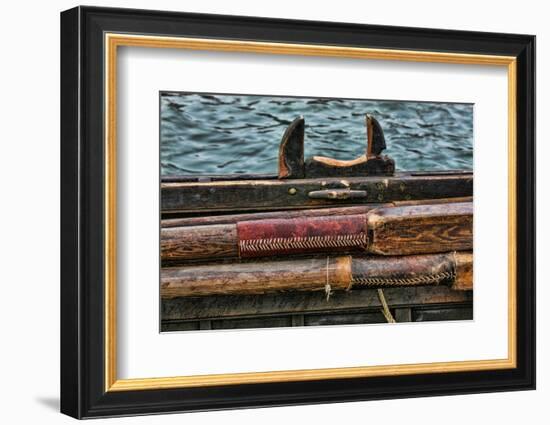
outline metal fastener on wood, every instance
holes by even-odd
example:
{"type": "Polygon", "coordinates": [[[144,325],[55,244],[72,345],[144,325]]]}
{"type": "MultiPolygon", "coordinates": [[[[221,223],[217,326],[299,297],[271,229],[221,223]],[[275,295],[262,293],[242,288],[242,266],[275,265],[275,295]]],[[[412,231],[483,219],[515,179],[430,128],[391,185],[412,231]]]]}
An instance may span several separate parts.
{"type": "Polygon", "coordinates": [[[367,198],[367,192],[363,190],[337,189],[330,189],[328,190],[324,190],[312,191],[308,193],[309,198],[316,199],[326,199],[335,200],[333,199],[341,200],[363,198],[367,198]]]}

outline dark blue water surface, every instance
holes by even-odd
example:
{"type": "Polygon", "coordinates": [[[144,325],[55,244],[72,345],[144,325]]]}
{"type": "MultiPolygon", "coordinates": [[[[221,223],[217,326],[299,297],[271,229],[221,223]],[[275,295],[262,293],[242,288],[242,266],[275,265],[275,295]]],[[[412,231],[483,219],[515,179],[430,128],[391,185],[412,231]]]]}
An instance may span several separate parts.
{"type": "Polygon", "coordinates": [[[393,157],[399,170],[430,170],[471,169],[473,165],[473,105],[469,104],[347,99],[305,98],[267,96],[169,93],[161,93],[160,106],[161,130],[161,166],[163,175],[189,174],[276,173],[278,148],[284,130],[293,119],[301,115],[305,117],[305,156],[321,155],[344,160],[352,159],[364,153],[366,145],[365,114],[370,113],[378,119],[385,133],[387,148],[385,153],[393,157]]]}

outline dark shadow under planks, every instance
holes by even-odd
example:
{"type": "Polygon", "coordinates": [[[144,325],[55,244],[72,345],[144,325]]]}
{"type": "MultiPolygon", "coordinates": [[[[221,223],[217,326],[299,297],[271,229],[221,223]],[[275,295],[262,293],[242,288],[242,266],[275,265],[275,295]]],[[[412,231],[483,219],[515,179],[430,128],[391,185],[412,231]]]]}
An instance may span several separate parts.
{"type": "Polygon", "coordinates": [[[333,314],[322,313],[324,314],[310,314],[304,316],[304,325],[309,326],[343,325],[360,324],[385,323],[386,320],[380,310],[372,310],[364,312],[358,312],[333,314]]]}
{"type": "MultiPolygon", "coordinates": [[[[330,310],[320,312],[288,315],[258,315],[254,317],[247,317],[193,321],[179,320],[162,322],[162,332],[179,331],[212,330],[294,327],[309,326],[351,325],[387,323],[380,308],[372,307],[365,309],[353,309],[334,312],[330,310]]],[[[458,320],[472,320],[472,308],[471,303],[450,303],[452,304],[434,305],[428,308],[424,307],[411,307],[390,309],[397,323],[429,321],[458,320]]]]}
{"type": "MultiPolygon", "coordinates": [[[[281,314],[297,314],[319,312],[330,310],[335,312],[352,309],[361,309],[381,306],[376,289],[363,289],[365,290],[335,291],[327,301],[325,292],[301,292],[243,296],[233,295],[226,295],[202,297],[186,297],[162,300],[162,317],[164,321],[185,320],[196,320],[218,318],[248,317],[258,315],[281,314]]],[[[472,291],[455,291],[445,286],[429,287],[390,288],[384,290],[385,298],[391,308],[450,303],[468,303],[472,301],[473,297],[472,291]]]]}
{"type": "Polygon", "coordinates": [[[471,305],[463,305],[459,306],[442,306],[435,308],[418,308],[413,310],[412,318],[414,322],[434,321],[465,320],[473,320],[473,309],[471,305]]]}

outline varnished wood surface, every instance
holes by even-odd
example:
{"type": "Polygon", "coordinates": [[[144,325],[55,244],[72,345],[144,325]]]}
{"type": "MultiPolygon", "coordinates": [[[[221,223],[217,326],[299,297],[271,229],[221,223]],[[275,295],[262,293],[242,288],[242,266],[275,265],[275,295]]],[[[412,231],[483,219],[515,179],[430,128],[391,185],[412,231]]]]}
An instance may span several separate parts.
{"type": "Polygon", "coordinates": [[[455,252],[456,270],[456,278],[453,284],[453,289],[458,290],[473,290],[473,256],[471,252],[455,252]]]}
{"type": "Polygon", "coordinates": [[[254,213],[233,214],[213,215],[204,215],[182,218],[165,219],[161,221],[161,227],[164,228],[207,225],[216,224],[225,224],[236,223],[242,221],[246,221],[272,219],[319,217],[341,215],[346,215],[363,214],[380,207],[387,206],[393,206],[392,202],[382,204],[373,204],[358,206],[336,207],[283,211],[260,212],[254,213]]]}
{"type": "Polygon", "coordinates": [[[229,294],[261,294],[282,291],[324,291],[327,283],[335,290],[342,290],[347,289],[351,281],[351,259],[348,255],[339,257],[303,259],[294,261],[280,261],[253,263],[219,264],[214,266],[207,265],[167,268],[161,269],[161,298],[229,294]]]}
{"type": "Polygon", "coordinates": [[[209,296],[213,295],[234,294],[248,295],[287,291],[323,291],[328,292],[358,288],[385,288],[453,284],[458,277],[461,290],[472,288],[472,274],[468,272],[472,259],[471,254],[460,254],[461,265],[457,268],[457,254],[439,254],[390,257],[357,256],[321,257],[287,260],[181,266],[177,267],[164,267],[161,271],[161,294],[162,298],[209,296]]]}
{"type": "Polygon", "coordinates": [[[212,259],[238,256],[237,233],[237,229],[235,224],[216,224],[218,225],[190,227],[166,228],[161,229],[160,245],[161,251],[161,258],[164,260],[185,259],[212,259]]]}
{"type": "MultiPolygon", "coordinates": [[[[163,243],[163,259],[209,260],[219,258],[238,258],[238,240],[235,226],[242,221],[362,214],[376,214],[388,223],[395,221],[416,233],[414,242],[409,244],[411,235],[405,232],[405,242],[389,232],[391,226],[376,226],[371,233],[376,241],[385,240],[385,245],[369,243],[369,249],[384,255],[408,254],[419,252],[438,252],[442,250],[471,249],[471,243],[464,245],[465,234],[461,229],[468,228],[468,219],[460,203],[471,204],[472,175],[467,173],[428,175],[415,175],[407,174],[385,179],[362,179],[350,178],[345,184],[353,190],[366,190],[368,197],[359,204],[357,200],[324,200],[312,199],[307,196],[310,191],[341,184],[341,179],[305,180],[290,180],[274,184],[269,180],[256,181],[167,183],[162,187],[180,194],[189,193],[201,202],[209,195],[217,199],[213,204],[207,199],[208,215],[197,215],[203,207],[171,210],[167,212],[195,213],[195,216],[162,220],[162,235],[169,235],[170,245],[163,243]],[[249,190],[243,202],[231,205],[230,197],[239,199],[239,193],[249,190]],[[208,235],[198,236],[207,228],[220,226],[208,235]],[[244,212],[236,214],[219,214],[237,208],[244,212]],[[218,198],[218,191],[227,189],[227,184],[233,188],[218,198]],[[439,212],[448,218],[442,220],[436,217],[439,212]],[[216,240],[211,251],[209,240],[216,240]],[[202,196],[203,188],[209,194],[202,196]]],[[[166,286],[168,268],[162,269],[163,325],[177,328],[176,322],[184,321],[193,327],[193,315],[204,318],[195,326],[204,329],[240,328],[269,326],[310,325],[350,323],[350,306],[363,309],[369,289],[347,291],[351,282],[351,266],[346,280],[331,282],[329,302],[326,301],[326,268],[317,270],[314,280],[307,280],[314,274],[312,268],[294,269],[300,276],[301,281],[291,272],[254,267],[251,263],[240,264],[249,270],[239,274],[241,287],[236,289],[231,274],[231,263],[215,267],[226,275],[213,280],[195,267],[209,267],[199,265],[172,269],[171,282],[166,286]],[[294,311],[294,316],[265,318],[294,311]],[[179,312],[169,318],[168,311],[179,312]],[[184,315],[179,308],[185,304],[184,315]],[[229,323],[226,317],[236,317],[229,323]],[[211,321],[212,317],[219,317],[218,321],[211,321]],[[249,295],[241,295],[239,291],[243,291],[249,295]],[[310,311],[319,312],[311,316],[310,311]],[[275,279],[269,273],[278,275],[275,279]]],[[[401,321],[415,318],[411,305],[433,305],[471,302],[472,275],[468,273],[468,261],[456,265],[457,278],[451,291],[446,285],[438,286],[385,288],[384,292],[392,308],[401,308],[397,313],[401,321]]],[[[371,305],[376,305],[379,299],[371,297],[371,305]]],[[[362,318],[368,322],[381,313],[375,311],[372,319],[362,318]]],[[[438,313],[421,313],[434,318],[438,313]]]]}
{"type": "Polygon", "coordinates": [[[245,256],[268,257],[275,255],[293,255],[297,253],[332,253],[337,242],[340,250],[368,252],[379,255],[403,255],[446,252],[471,249],[473,244],[472,226],[473,222],[473,204],[468,201],[434,204],[424,204],[384,207],[369,211],[365,214],[347,214],[364,207],[330,209],[335,213],[345,211],[345,215],[329,215],[325,212],[316,217],[310,213],[304,217],[261,218],[257,220],[235,221],[248,215],[233,216],[230,223],[192,226],[167,227],[161,228],[161,256],[163,261],[227,258],[237,258],[245,256]],[[361,218],[367,225],[352,233],[340,232],[337,223],[350,221],[352,217],[361,218]],[[250,245],[254,251],[243,250],[250,245]],[[287,229],[286,233],[276,229],[287,229]],[[245,227],[248,233],[243,233],[245,227]]]}
{"type": "Polygon", "coordinates": [[[369,176],[393,176],[395,172],[395,161],[386,155],[369,158],[365,154],[361,156],[352,160],[338,160],[331,158],[315,156],[306,160],[305,165],[305,172],[306,176],[311,178],[336,177],[369,176]]]}
{"type": "Polygon", "coordinates": [[[388,257],[379,257],[355,258],[352,262],[352,272],[354,287],[359,287],[363,286],[374,287],[408,286],[437,285],[447,283],[453,283],[455,276],[455,257],[453,253],[445,253],[441,254],[419,255],[388,257]]]}
{"type": "Polygon", "coordinates": [[[369,252],[381,255],[402,255],[441,252],[472,249],[473,243],[473,204],[469,202],[434,205],[407,206],[377,209],[368,213],[369,243],[369,252]]]}

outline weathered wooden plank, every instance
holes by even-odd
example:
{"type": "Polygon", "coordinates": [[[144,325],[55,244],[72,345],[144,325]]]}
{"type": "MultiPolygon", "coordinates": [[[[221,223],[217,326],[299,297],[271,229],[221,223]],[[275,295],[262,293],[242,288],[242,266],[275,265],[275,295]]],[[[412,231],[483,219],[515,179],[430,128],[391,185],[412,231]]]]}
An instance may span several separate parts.
{"type": "Polygon", "coordinates": [[[466,196],[464,197],[446,198],[432,199],[416,200],[398,201],[394,201],[385,205],[381,205],[377,208],[389,207],[392,206],[396,207],[401,206],[428,205],[439,204],[473,202],[473,196],[466,196]]]}
{"type": "Polygon", "coordinates": [[[226,174],[206,174],[202,175],[182,174],[161,175],[161,183],[179,183],[202,182],[245,180],[274,180],[278,178],[277,174],[273,174],[265,173],[261,174],[239,173],[230,173],[226,174]]]}
{"type": "MultiPolygon", "coordinates": [[[[340,291],[332,293],[328,300],[324,292],[291,292],[271,294],[241,296],[237,295],[224,295],[204,297],[186,297],[167,299],[162,299],[161,307],[163,320],[193,320],[279,314],[300,314],[307,312],[341,311],[350,309],[373,308],[381,308],[376,289],[340,291]]],[[[473,293],[469,291],[455,291],[446,286],[426,286],[422,287],[389,288],[384,290],[384,295],[390,308],[411,307],[455,303],[472,303],[473,293]]]]}
{"type": "Polygon", "coordinates": [[[161,184],[161,209],[163,214],[189,212],[239,210],[250,210],[312,208],[328,206],[376,203],[420,199],[431,199],[472,196],[473,174],[417,175],[410,173],[397,173],[392,177],[352,177],[344,179],[350,190],[365,191],[367,196],[363,199],[314,199],[309,197],[309,192],[322,190],[342,182],[340,178],[281,180],[257,180],[198,182],[170,182],[161,184]]]}
{"type": "MultiPolygon", "coordinates": [[[[262,173],[257,173],[253,174],[247,173],[230,173],[226,174],[203,174],[199,175],[193,174],[173,174],[161,176],[161,183],[203,182],[223,181],[244,180],[275,180],[278,178],[278,174],[262,173]]],[[[454,170],[442,170],[397,172],[396,174],[401,175],[424,176],[429,175],[435,176],[440,175],[472,175],[472,170],[464,170],[456,169],[454,170]]]]}
{"type": "Polygon", "coordinates": [[[467,202],[465,203],[458,203],[382,208],[372,211],[367,214],[369,233],[369,252],[381,255],[403,255],[473,249],[473,203],[467,202]]]}

